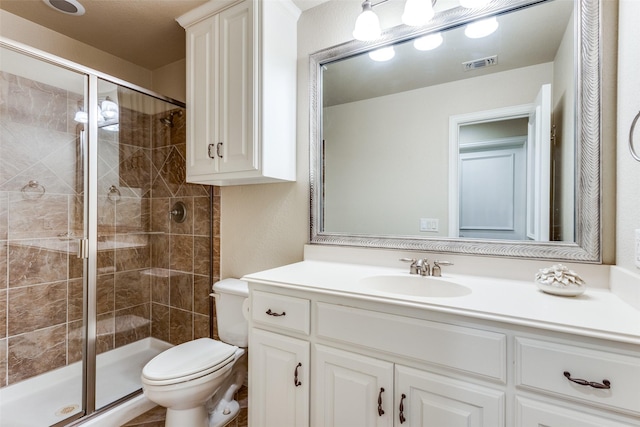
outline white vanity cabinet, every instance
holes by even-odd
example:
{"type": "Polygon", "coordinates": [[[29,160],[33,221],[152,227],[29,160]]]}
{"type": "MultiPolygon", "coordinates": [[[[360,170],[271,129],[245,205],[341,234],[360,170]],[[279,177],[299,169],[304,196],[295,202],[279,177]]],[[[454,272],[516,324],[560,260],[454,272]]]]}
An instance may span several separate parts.
{"type": "Polygon", "coordinates": [[[290,0],[224,0],[204,4],[177,19],[186,30],[187,103],[186,180],[193,183],[213,185],[231,185],[286,181],[295,181],[295,140],[297,35],[297,22],[300,12],[290,0]]]}
{"type": "Polygon", "coordinates": [[[310,353],[310,345],[308,337],[310,320],[310,301],[306,299],[256,291],[251,294],[251,321],[254,326],[250,331],[249,340],[249,348],[250,372],[260,373],[251,375],[249,388],[250,410],[250,426],[255,427],[309,427],[310,353]],[[299,339],[291,334],[303,337],[299,339]],[[260,327],[273,330],[268,331],[260,327]]]}
{"type": "Polygon", "coordinates": [[[315,336],[320,341],[343,347],[343,351],[317,343],[313,354],[312,401],[313,426],[337,427],[348,426],[392,426],[431,427],[464,425],[471,427],[502,427],[505,419],[506,338],[503,334],[339,304],[334,304],[318,301],[314,306],[316,310],[315,336]],[[463,350],[468,346],[473,352],[463,350]]]}
{"type": "Polygon", "coordinates": [[[314,383],[312,384],[313,394],[314,413],[312,425],[322,426],[379,427],[390,427],[394,425],[394,382],[394,364],[386,361],[318,344],[314,349],[313,357],[314,363],[314,383]]]}
{"type": "Polygon", "coordinates": [[[518,390],[516,397],[516,427],[524,427],[544,425],[549,427],[598,426],[609,427],[640,426],[640,355],[616,350],[609,347],[592,346],[579,342],[565,341],[561,342],[545,339],[516,336],[514,340],[515,360],[515,384],[518,390]],[[617,414],[629,414],[634,421],[621,420],[617,414]]]}
{"type": "Polygon", "coordinates": [[[414,305],[404,306],[397,303],[292,286],[250,281],[251,316],[250,325],[250,389],[249,421],[251,426],[374,427],[445,427],[462,425],[472,427],[640,427],[640,348],[636,345],[548,330],[530,325],[524,326],[454,314],[436,312],[414,305]]]}
{"type": "Polygon", "coordinates": [[[261,397],[257,399],[251,399],[251,405],[252,417],[251,426],[256,427],[280,426],[303,427],[308,426],[309,408],[309,342],[275,333],[259,330],[253,330],[251,336],[250,347],[252,363],[250,369],[262,374],[252,377],[251,384],[252,395],[261,397]]]}
{"type": "Polygon", "coordinates": [[[314,295],[286,294],[271,290],[251,289],[250,370],[250,426],[272,426],[293,425],[282,421],[284,415],[291,411],[289,393],[306,394],[310,405],[297,404],[295,416],[301,415],[308,407],[307,426],[340,427],[408,426],[435,427],[461,425],[472,427],[505,427],[506,338],[503,334],[326,302],[314,295]],[[310,373],[310,380],[296,388],[293,377],[310,373]],[[308,358],[303,342],[311,347],[310,366],[304,363],[308,358]],[[301,359],[302,364],[296,374],[295,368],[301,359]],[[464,351],[467,345],[473,352],[464,351]]]}
{"type": "Polygon", "coordinates": [[[453,379],[424,370],[409,367],[355,353],[317,345],[314,354],[315,381],[312,385],[313,426],[338,427],[380,427],[387,426],[430,427],[463,425],[470,427],[493,426],[503,426],[504,412],[503,392],[453,379]]]}

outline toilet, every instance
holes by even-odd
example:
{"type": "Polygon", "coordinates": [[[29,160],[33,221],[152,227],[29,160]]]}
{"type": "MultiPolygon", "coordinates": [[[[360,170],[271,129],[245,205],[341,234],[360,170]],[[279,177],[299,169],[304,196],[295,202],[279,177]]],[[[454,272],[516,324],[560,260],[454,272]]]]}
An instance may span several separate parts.
{"type": "Polygon", "coordinates": [[[144,394],[150,401],[167,408],[165,427],[222,427],[234,418],[239,409],[239,404],[232,399],[235,392],[244,382],[246,367],[238,362],[244,354],[248,343],[248,324],[246,318],[248,291],[248,283],[237,279],[225,279],[214,284],[212,296],[216,299],[216,307],[218,331],[221,341],[214,340],[210,338],[201,338],[175,346],[156,356],[144,366],[141,377],[144,394]]]}

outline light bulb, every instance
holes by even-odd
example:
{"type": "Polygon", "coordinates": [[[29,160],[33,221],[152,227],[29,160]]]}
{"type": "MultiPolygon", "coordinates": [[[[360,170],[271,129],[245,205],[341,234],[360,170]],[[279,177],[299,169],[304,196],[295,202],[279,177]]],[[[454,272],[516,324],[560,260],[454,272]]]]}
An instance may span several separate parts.
{"type": "Polygon", "coordinates": [[[496,17],[491,17],[486,19],[468,24],[465,29],[465,35],[470,38],[480,38],[485,37],[491,34],[497,30],[499,24],[496,17]]]}
{"type": "Polygon", "coordinates": [[[434,12],[431,0],[407,0],[405,4],[404,12],[402,16],[402,21],[405,25],[412,26],[419,26],[424,25],[434,16],[434,12]]]}
{"type": "Polygon", "coordinates": [[[84,111],[80,110],[75,113],[74,120],[75,121],[79,123],[88,123],[88,114],[84,111]]]}
{"type": "Polygon", "coordinates": [[[426,51],[435,49],[442,44],[443,38],[440,32],[432,34],[422,37],[415,39],[413,44],[415,49],[422,51],[426,51]]]}
{"type": "Polygon", "coordinates": [[[114,102],[106,98],[101,104],[101,112],[103,116],[106,120],[110,120],[114,119],[118,117],[118,105],[114,102]]]}
{"type": "Polygon", "coordinates": [[[485,6],[491,1],[489,0],[460,0],[460,4],[462,7],[469,8],[480,8],[485,6]]]}
{"type": "Polygon", "coordinates": [[[369,52],[369,56],[372,60],[376,61],[381,62],[387,61],[391,59],[395,56],[395,52],[393,46],[388,46],[369,52]]]}
{"type": "Polygon", "coordinates": [[[355,39],[363,41],[370,41],[379,38],[381,34],[381,29],[378,17],[372,9],[371,2],[368,0],[362,4],[363,11],[358,17],[355,24],[353,35],[355,39]]]}

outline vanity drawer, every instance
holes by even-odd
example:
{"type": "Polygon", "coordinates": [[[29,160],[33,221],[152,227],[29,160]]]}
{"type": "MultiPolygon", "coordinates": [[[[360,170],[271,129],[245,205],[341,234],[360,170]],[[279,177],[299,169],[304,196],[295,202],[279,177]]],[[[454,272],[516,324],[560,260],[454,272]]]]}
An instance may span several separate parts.
{"type": "Polygon", "coordinates": [[[506,336],[502,334],[470,328],[384,313],[324,303],[317,303],[318,322],[317,336],[329,339],[414,359],[419,361],[438,365],[481,376],[502,383],[506,383],[506,336]]]}
{"type": "Polygon", "coordinates": [[[267,325],[290,331],[302,333],[308,335],[310,331],[310,301],[306,299],[259,291],[252,291],[252,304],[251,308],[252,320],[256,323],[267,325]]]}
{"type": "Polygon", "coordinates": [[[515,341],[516,365],[516,386],[561,395],[612,408],[620,409],[640,414],[640,357],[636,357],[592,349],[518,337],[515,341]],[[565,372],[569,373],[571,378],[601,384],[606,380],[611,383],[609,389],[594,388],[590,385],[580,385],[571,381],[565,376],[565,372]]]}

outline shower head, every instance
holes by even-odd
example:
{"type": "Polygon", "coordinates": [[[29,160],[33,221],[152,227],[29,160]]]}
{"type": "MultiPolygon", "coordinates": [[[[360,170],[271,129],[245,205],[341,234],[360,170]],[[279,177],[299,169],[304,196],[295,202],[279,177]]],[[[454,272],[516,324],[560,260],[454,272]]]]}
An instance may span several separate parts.
{"type": "Polygon", "coordinates": [[[167,117],[163,117],[159,119],[162,124],[169,127],[173,127],[174,125],[173,121],[174,115],[182,116],[184,111],[180,110],[173,110],[167,117]]]}

